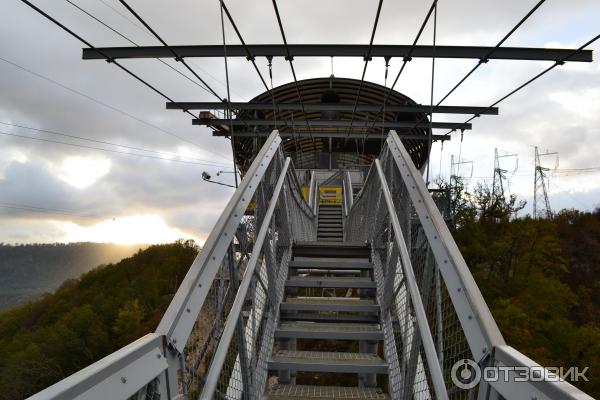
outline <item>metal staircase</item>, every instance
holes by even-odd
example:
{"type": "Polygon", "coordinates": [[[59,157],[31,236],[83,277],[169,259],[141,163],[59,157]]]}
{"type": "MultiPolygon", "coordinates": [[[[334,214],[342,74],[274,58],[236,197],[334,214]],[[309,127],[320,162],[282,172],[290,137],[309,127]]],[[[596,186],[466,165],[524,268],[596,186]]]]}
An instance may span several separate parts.
{"type": "Polygon", "coordinates": [[[356,197],[348,174],[338,174],[342,183],[330,199],[311,181],[310,205],[306,203],[290,158],[284,155],[279,135],[275,130],[257,155],[174,296],[155,332],[151,333],[32,397],[32,399],[226,399],[230,400],[335,399],[592,399],[582,392],[506,344],[437,207],[399,137],[392,131],[356,197]],[[504,368],[508,372],[498,381],[473,380],[474,374],[455,373],[467,360],[478,370],[493,367],[504,368]],[[514,368],[538,371],[543,379],[523,381],[514,368]]]}
{"type": "Polygon", "coordinates": [[[280,322],[275,334],[277,345],[269,362],[269,369],[278,371],[278,384],[269,389],[268,399],[357,399],[388,398],[376,384],[375,374],[388,374],[388,363],[379,356],[380,344],[383,340],[383,333],[379,324],[379,308],[375,300],[373,265],[370,260],[371,249],[363,243],[342,243],[328,244],[326,253],[321,250],[325,247],[316,243],[299,243],[295,244],[286,284],[286,296],[280,306],[280,322]],[[358,378],[353,387],[344,386],[299,384],[298,380],[308,381],[317,377],[336,383],[339,374],[355,374],[358,378]],[[325,297],[326,292],[332,296],[325,297]]]}
{"type": "Polygon", "coordinates": [[[318,212],[318,226],[317,239],[325,241],[343,241],[343,227],[342,204],[320,204],[318,212]]]}

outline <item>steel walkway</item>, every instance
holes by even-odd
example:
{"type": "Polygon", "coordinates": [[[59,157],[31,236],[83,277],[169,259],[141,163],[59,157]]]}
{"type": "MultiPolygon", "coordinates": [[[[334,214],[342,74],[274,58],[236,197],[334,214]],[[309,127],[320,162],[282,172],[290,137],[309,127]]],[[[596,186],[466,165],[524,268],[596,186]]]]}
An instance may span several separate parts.
{"type": "Polygon", "coordinates": [[[391,132],[356,196],[349,171],[333,171],[331,178],[317,183],[314,171],[303,193],[290,158],[285,158],[279,135],[275,130],[260,150],[222,214],[172,300],[155,332],[151,333],[30,398],[34,399],[226,399],[230,400],[369,399],[592,399],[506,344],[442,216],[396,132],[391,132]],[[506,374],[494,381],[483,380],[476,374],[486,368],[503,368],[506,374]],[[515,369],[537,371],[536,380],[523,381],[515,369]]]}

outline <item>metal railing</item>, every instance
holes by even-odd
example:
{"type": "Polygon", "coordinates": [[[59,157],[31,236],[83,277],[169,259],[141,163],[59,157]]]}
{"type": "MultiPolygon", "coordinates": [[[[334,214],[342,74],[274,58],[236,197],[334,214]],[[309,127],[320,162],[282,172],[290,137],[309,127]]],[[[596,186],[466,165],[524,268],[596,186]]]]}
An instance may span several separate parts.
{"type": "Polygon", "coordinates": [[[391,131],[379,159],[372,166],[364,186],[356,198],[345,227],[347,240],[368,241],[371,245],[377,285],[377,296],[381,309],[381,321],[384,334],[384,353],[390,366],[389,391],[393,399],[427,398],[496,399],[500,395],[508,399],[592,399],[566,382],[519,382],[515,373],[508,375],[509,382],[482,382],[468,389],[459,388],[452,379],[452,367],[461,360],[473,360],[481,369],[494,365],[529,368],[535,368],[540,366],[506,344],[442,216],[427,189],[421,174],[416,168],[397,134],[391,131]]]}

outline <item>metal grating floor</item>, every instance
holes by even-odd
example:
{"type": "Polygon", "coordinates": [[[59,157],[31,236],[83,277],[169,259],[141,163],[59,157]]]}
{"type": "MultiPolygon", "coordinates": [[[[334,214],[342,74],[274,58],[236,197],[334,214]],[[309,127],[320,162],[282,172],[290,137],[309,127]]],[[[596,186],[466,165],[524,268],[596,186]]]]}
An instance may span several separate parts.
{"type": "Polygon", "coordinates": [[[379,325],[373,324],[349,323],[338,322],[334,323],[318,322],[319,323],[307,322],[282,322],[279,329],[283,331],[290,330],[308,330],[322,332],[379,332],[380,330],[379,325]]]}
{"type": "Polygon", "coordinates": [[[291,361],[304,362],[324,362],[332,364],[354,362],[362,364],[377,365],[386,364],[380,357],[375,354],[365,353],[341,352],[300,351],[287,350],[279,350],[274,353],[274,358],[283,359],[287,359],[291,361]]]}
{"type": "Polygon", "coordinates": [[[380,388],[368,388],[350,387],[328,386],[294,385],[288,385],[276,384],[269,390],[268,400],[299,400],[304,399],[309,400],[340,400],[344,399],[367,400],[374,399],[381,400],[390,399],[387,395],[383,393],[380,388]]]}
{"type": "Polygon", "coordinates": [[[284,303],[293,304],[314,305],[318,304],[339,305],[376,305],[375,300],[353,298],[351,297],[299,297],[295,298],[287,298],[284,303]]]}

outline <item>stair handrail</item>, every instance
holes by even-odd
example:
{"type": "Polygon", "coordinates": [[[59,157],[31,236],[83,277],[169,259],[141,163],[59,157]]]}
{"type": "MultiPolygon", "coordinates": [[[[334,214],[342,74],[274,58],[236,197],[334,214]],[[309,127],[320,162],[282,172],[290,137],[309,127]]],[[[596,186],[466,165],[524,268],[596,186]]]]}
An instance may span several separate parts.
{"type": "MultiPolygon", "coordinates": [[[[436,332],[429,331],[426,336],[437,336],[437,358],[442,367],[448,393],[458,394],[459,388],[451,378],[457,362],[471,360],[482,374],[485,368],[503,367],[510,372],[500,372],[500,379],[493,381],[481,380],[478,385],[469,386],[470,395],[483,399],[505,398],[509,400],[522,398],[588,400],[593,399],[575,387],[506,344],[495,321],[422,177],[396,131],[390,131],[380,157],[375,161],[348,217],[345,234],[352,240],[372,240],[372,254],[376,270],[384,281],[377,288],[383,288],[380,303],[383,309],[396,300],[400,286],[387,279],[393,276],[394,261],[400,252],[402,267],[408,266],[400,284],[407,284],[411,300],[418,300],[410,287],[414,281],[410,276],[416,259],[420,264],[418,289],[430,287],[431,294],[424,298],[423,304],[431,303],[434,311],[426,316],[435,326],[436,332]],[[388,203],[389,221],[378,219],[377,214],[381,197],[388,203]],[[393,247],[385,238],[391,232],[406,245],[393,247]],[[529,371],[535,379],[524,381],[519,371],[529,371]],[[379,201],[374,193],[377,188],[377,179],[381,184],[379,201]],[[379,235],[377,244],[373,239],[376,229],[379,235]],[[404,230],[408,236],[395,235],[404,230]],[[393,185],[392,195],[387,195],[393,185]],[[447,346],[447,340],[454,344],[447,346]]],[[[416,390],[415,377],[403,382],[407,370],[402,370],[393,377],[396,383],[400,382],[401,390],[416,390]]],[[[386,359],[390,353],[398,360],[405,362],[397,352],[393,329],[391,342],[386,338],[386,359]]],[[[429,372],[435,362],[431,349],[431,342],[426,338],[429,344],[423,343],[429,372]]],[[[416,319],[422,319],[421,307],[413,303],[416,319]]],[[[398,320],[411,318],[411,311],[406,309],[400,311],[410,314],[397,316],[398,320]]],[[[414,364],[409,368],[424,370],[420,360],[414,364]]],[[[421,323],[420,332],[430,329],[421,323]]],[[[392,326],[387,320],[388,330],[392,326]]]]}
{"type": "MultiPolygon", "coordinates": [[[[267,232],[270,228],[275,209],[287,176],[291,160],[288,156],[277,182],[266,213],[254,244],[251,257],[246,268],[224,328],[206,378],[204,387],[200,398],[209,400],[214,398],[215,393],[226,357],[241,314],[251,281],[255,275],[255,268],[261,254],[267,232]]],[[[290,242],[290,252],[291,250],[291,240],[290,242]]]]}

